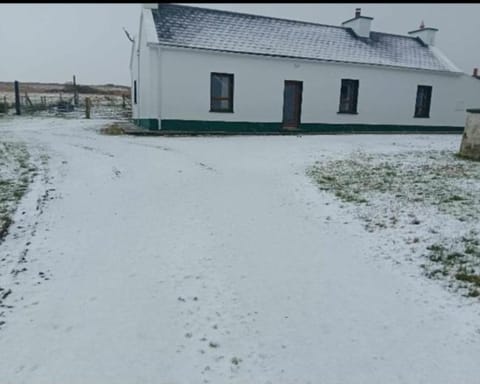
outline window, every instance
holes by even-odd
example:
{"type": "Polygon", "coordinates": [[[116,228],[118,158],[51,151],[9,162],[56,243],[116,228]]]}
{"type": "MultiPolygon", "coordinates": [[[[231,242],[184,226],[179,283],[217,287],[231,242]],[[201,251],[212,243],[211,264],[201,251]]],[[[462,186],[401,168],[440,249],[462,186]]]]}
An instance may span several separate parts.
{"type": "Polygon", "coordinates": [[[134,80],[134,88],[133,92],[134,104],[137,104],[137,82],[138,81],[134,80]]]}
{"type": "Polygon", "coordinates": [[[233,84],[234,76],[233,74],[215,73],[211,73],[211,101],[210,112],[233,112],[233,84]]]}
{"type": "Polygon", "coordinates": [[[427,118],[429,117],[432,91],[432,86],[419,85],[417,89],[417,94],[416,98],[415,111],[414,117],[427,118]]]}
{"type": "Polygon", "coordinates": [[[344,113],[357,114],[357,106],[358,96],[359,80],[345,79],[341,79],[341,89],[340,98],[339,113],[344,113]]]}

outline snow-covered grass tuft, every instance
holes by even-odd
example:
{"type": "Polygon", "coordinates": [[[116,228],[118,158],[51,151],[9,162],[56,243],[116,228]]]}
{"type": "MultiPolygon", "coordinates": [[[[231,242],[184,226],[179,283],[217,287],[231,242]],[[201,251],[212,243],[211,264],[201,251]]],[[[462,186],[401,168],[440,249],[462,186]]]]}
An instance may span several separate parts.
{"type": "Polygon", "coordinates": [[[307,170],[307,174],[315,180],[321,190],[332,193],[344,202],[352,204],[357,207],[357,213],[364,223],[366,230],[370,232],[387,230],[390,240],[405,238],[405,251],[412,244],[416,245],[415,249],[410,251],[409,259],[414,254],[424,261],[421,265],[428,277],[443,280],[451,288],[472,297],[480,296],[480,258],[478,218],[480,217],[480,163],[462,159],[452,151],[440,150],[410,151],[386,154],[369,154],[362,152],[355,152],[347,158],[323,162],[318,162],[307,170]]]}
{"type": "Polygon", "coordinates": [[[107,135],[121,135],[125,134],[125,131],[118,123],[114,122],[100,129],[100,133],[107,135]]]}
{"type": "Polygon", "coordinates": [[[391,197],[404,203],[414,203],[418,202],[438,207],[441,212],[451,214],[464,221],[478,217],[480,210],[480,164],[460,159],[453,152],[445,151],[429,151],[427,152],[407,152],[398,154],[380,155],[370,155],[360,152],[354,154],[348,159],[332,161],[325,164],[318,163],[307,171],[318,182],[320,189],[334,192],[336,196],[346,202],[371,203],[375,202],[375,194],[391,194],[391,197]]]}
{"type": "Polygon", "coordinates": [[[12,221],[11,217],[13,214],[20,200],[27,190],[29,184],[36,173],[37,167],[30,163],[30,157],[25,144],[16,142],[0,142],[0,243],[5,236],[12,221]]]}
{"type": "Polygon", "coordinates": [[[477,231],[472,230],[464,236],[451,239],[444,239],[427,247],[428,252],[427,257],[427,262],[422,265],[427,276],[435,279],[440,278],[444,278],[448,279],[450,288],[460,289],[465,295],[472,297],[476,297],[480,296],[480,243],[477,231]]]}

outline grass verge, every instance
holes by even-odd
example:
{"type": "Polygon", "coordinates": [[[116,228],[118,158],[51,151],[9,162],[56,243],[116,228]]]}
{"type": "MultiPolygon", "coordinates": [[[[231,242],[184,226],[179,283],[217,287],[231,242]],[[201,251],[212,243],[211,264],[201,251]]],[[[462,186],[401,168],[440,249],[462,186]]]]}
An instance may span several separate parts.
{"type": "MultiPolygon", "coordinates": [[[[466,296],[480,297],[480,242],[479,238],[480,196],[480,163],[463,159],[451,151],[435,151],[409,151],[391,154],[367,154],[359,151],[343,159],[316,163],[306,171],[320,189],[333,194],[348,206],[354,206],[366,229],[371,232],[384,230],[390,242],[396,242],[403,237],[410,238],[408,244],[412,249],[414,244],[421,252],[411,251],[422,260],[421,266],[428,277],[445,281],[449,288],[462,291],[466,296]]],[[[405,251],[408,246],[404,244],[405,251]]]]}
{"type": "Polygon", "coordinates": [[[37,168],[30,161],[30,156],[25,144],[16,142],[0,142],[0,242],[4,239],[12,222],[12,217],[21,199],[26,192],[30,183],[37,172],[37,168]]]}

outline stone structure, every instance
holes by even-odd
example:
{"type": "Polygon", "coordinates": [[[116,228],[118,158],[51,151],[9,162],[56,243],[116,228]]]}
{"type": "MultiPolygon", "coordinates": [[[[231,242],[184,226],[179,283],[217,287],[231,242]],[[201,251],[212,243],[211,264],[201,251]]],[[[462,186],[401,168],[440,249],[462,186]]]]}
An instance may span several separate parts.
{"type": "Polygon", "coordinates": [[[460,150],[460,156],[476,160],[480,160],[480,108],[476,109],[467,109],[467,117],[463,135],[460,150]]]}

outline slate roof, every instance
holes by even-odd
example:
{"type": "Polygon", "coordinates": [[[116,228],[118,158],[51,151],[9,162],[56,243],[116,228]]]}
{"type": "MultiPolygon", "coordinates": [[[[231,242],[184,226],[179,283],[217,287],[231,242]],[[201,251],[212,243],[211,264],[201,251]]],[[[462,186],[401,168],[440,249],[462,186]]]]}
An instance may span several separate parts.
{"type": "Polygon", "coordinates": [[[439,71],[453,71],[450,67],[433,53],[428,47],[415,38],[372,31],[369,39],[357,37],[349,28],[283,19],[180,5],[159,3],[158,9],[151,9],[160,44],[167,45],[242,53],[343,62],[369,64],[439,71]]]}

